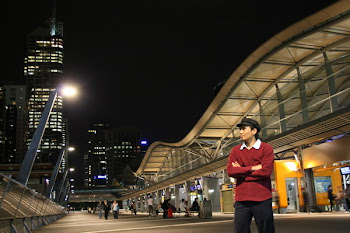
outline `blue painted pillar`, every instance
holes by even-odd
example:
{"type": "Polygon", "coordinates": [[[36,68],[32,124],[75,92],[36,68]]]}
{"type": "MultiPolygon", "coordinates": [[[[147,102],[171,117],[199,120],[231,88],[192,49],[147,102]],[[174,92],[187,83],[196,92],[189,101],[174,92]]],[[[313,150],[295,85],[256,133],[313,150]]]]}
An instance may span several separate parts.
{"type": "Polygon", "coordinates": [[[53,172],[50,179],[49,184],[49,185],[46,190],[46,197],[49,198],[53,188],[56,181],[56,180],[58,173],[60,165],[62,161],[62,159],[66,151],[64,146],[60,152],[60,154],[57,161],[53,172]]]}

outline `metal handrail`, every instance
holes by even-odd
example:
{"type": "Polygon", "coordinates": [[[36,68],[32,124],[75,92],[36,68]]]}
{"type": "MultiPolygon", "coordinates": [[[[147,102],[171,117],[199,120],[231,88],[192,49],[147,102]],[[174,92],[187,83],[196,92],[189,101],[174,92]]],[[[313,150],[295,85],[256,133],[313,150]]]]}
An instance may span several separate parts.
{"type": "Polygon", "coordinates": [[[65,214],[65,208],[42,195],[29,188],[25,186],[19,182],[4,174],[0,173],[0,183],[2,187],[7,187],[3,190],[0,189],[0,220],[9,219],[24,218],[37,216],[60,215],[65,214]],[[51,208],[46,208],[49,204],[51,208]]]}

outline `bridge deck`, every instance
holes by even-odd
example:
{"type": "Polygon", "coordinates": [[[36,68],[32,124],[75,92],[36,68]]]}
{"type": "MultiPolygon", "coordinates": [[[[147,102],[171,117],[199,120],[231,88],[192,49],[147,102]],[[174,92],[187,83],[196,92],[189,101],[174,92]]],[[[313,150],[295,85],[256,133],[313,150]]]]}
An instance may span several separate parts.
{"type": "MultiPolygon", "coordinates": [[[[140,232],[150,232],[155,233],[159,232],[174,233],[182,232],[201,233],[210,232],[233,233],[233,214],[213,214],[213,219],[201,219],[197,217],[164,219],[160,216],[156,217],[148,217],[147,214],[139,214],[135,215],[127,214],[121,214],[119,219],[114,219],[111,214],[108,220],[103,219],[99,219],[97,214],[89,214],[85,212],[76,211],[71,213],[65,217],[52,224],[35,231],[34,233],[50,233],[54,232],[77,233],[75,232],[83,233],[140,232]]],[[[350,214],[344,213],[314,213],[310,214],[302,213],[292,214],[275,215],[275,220],[276,232],[293,233],[307,232],[310,233],[329,233],[330,231],[340,233],[349,232],[350,226],[350,214]]],[[[252,226],[252,232],[258,232],[253,221],[252,226]]]]}

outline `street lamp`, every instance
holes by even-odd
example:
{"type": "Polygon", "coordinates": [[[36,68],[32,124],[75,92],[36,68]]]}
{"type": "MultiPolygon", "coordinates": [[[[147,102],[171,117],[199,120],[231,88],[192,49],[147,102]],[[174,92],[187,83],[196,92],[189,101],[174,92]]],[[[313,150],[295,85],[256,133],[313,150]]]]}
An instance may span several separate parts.
{"type": "MultiPolygon", "coordinates": [[[[28,180],[35,160],[38,150],[38,148],[41,142],[43,135],[45,131],[46,125],[48,121],[53,107],[55,102],[58,95],[58,89],[55,89],[55,90],[51,92],[48,100],[46,104],[38,125],[33,136],[29,147],[28,148],[17,177],[17,181],[25,186],[27,186],[28,180]]],[[[67,91],[62,91],[66,89],[64,88],[60,90],[62,94],[72,94],[77,92],[67,91]]]]}

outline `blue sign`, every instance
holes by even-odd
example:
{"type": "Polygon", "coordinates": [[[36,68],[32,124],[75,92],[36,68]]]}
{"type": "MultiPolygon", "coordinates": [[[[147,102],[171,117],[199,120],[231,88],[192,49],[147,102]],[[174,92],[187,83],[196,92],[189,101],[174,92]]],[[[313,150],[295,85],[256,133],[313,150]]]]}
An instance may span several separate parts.
{"type": "Polygon", "coordinates": [[[350,174],[350,167],[349,166],[347,167],[342,167],[340,168],[341,172],[342,175],[346,175],[350,174]]]}
{"type": "Polygon", "coordinates": [[[105,175],[99,175],[98,174],[97,179],[106,179],[108,177],[105,175]]]}
{"type": "Polygon", "coordinates": [[[326,193],[328,190],[328,186],[331,185],[332,185],[331,178],[330,176],[322,176],[318,177],[314,177],[314,181],[315,189],[316,193],[326,193]]]}
{"type": "Polygon", "coordinates": [[[141,145],[147,145],[147,141],[143,140],[142,142],[141,140],[141,145]]]}

